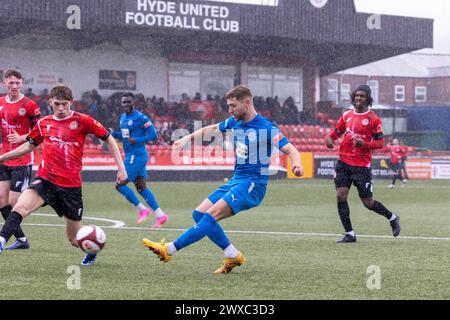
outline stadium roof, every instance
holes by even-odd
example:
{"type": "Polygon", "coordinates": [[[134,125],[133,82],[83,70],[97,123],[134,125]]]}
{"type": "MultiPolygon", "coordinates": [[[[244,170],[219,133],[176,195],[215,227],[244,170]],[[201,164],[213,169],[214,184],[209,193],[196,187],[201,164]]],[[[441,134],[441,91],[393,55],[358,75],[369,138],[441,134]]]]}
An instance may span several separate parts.
{"type": "MultiPolygon", "coordinates": [[[[246,58],[256,56],[296,59],[304,59],[319,67],[321,75],[327,74],[397,55],[433,46],[433,19],[383,15],[373,16],[369,14],[356,12],[353,0],[284,0],[262,1],[260,5],[202,0],[182,0],[160,1],[138,0],[3,0],[0,12],[0,40],[23,34],[49,34],[60,44],[66,43],[66,48],[77,50],[109,41],[119,44],[123,41],[133,39],[144,42],[150,39],[160,42],[164,53],[168,56],[185,52],[232,54],[246,58]],[[75,6],[79,6],[81,17],[81,30],[69,30],[67,24],[75,6]],[[368,28],[368,21],[375,21],[374,28],[368,28]]],[[[47,44],[30,40],[36,49],[47,44]]]]}
{"type": "Polygon", "coordinates": [[[398,77],[412,77],[419,78],[442,77],[446,77],[450,76],[450,54],[411,53],[409,53],[390,58],[338,72],[338,74],[375,76],[398,77]]]}

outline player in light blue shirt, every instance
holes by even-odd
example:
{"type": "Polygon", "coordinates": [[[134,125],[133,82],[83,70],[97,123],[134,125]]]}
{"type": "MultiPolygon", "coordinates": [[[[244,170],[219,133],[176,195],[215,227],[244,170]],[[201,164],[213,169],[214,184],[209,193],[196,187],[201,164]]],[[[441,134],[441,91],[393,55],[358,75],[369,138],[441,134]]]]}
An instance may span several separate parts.
{"type": "Polygon", "coordinates": [[[157,220],[153,227],[158,228],[168,220],[168,217],[160,208],[153,194],[146,184],[147,173],[146,166],[149,157],[146,147],[146,143],[157,138],[157,133],[150,119],[145,115],[138,111],[134,110],[135,103],[133,93],[125,93],[122,97],[122,107],[124,111],[120,118],[120,131],[116,131],[110,129],[112,135],[117,139],[123,141],[123,147],[125,155],[124,163],[128,175],[128,179],[122,183],[116,185],[116,189],[121,194],[138,209],[139,214],[137,224],[141,223],[151,214],[151,210],[141,203],[132,189],[127,186],[128,182],[131,181],[135,184],[136,189],[150,207],[156,214],[157,220]]]}
{"type": "Polygon", "coordinates": [[[154,242],[147,239],[143,240],[145,246],[158,255],[161,261],[168,262],[174,253],[206,236],[224,251],[225,258],[222,266],[214,272],[215,274],[228,273],[235,267],[244,264],[246,260],[245,256],[233,246],[218,222],[222,220],[259,205],[265,196],[271,156],[277,148],[291,159],[293,173],[297,176],[302,176],[304,172],[298,151],[282,134],[279,129],[268,120],[257,113],[253,105],[252,93],[246,86],[240,85],[231,90],[226,94],[227,104],[231,117],[220,123],[205,127],[175,142],[173,146],[175,150],[180,149],[194,138],[213,133],[225,132],[231,130],[233,134],[235,150],[235,166],[233,178],[226,184],[220,187],[204,200],[193,212],[193,217],[196,223],[193,227],[189,228],[174,241],[166,244],[154,242]]]}

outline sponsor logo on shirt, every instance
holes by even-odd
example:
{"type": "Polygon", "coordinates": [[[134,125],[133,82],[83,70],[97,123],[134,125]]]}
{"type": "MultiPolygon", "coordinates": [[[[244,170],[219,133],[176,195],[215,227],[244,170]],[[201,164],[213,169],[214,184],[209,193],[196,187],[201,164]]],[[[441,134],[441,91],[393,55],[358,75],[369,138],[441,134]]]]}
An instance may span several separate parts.
{"type": "Polygon", "coordinates": [[[6,127],[6,129],[17,129],[22,127],[22,125],[21,124],[13,125],[9,124],[6,120],[2,118],[2,126],[6,127]]]}
{"type": "Polygon", "coordinates": [[[49,139],[52,141],[57,142],[59,142],[57,143],[61,146],[60,147],[64,145],[72,145],[79,146],[79,143],[77,142],[65,141],[56,137],[52,136],[51,135],[49,139]]]}

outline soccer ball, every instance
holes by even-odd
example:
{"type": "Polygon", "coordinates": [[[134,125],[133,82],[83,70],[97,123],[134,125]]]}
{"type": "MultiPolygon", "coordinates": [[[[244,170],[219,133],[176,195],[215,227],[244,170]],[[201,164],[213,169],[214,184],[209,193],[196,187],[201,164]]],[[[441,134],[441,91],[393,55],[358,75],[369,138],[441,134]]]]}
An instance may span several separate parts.
{"type": "Polygon", "coordinates": [[[106,240],[106,235],[104,231],[99,227],[95,225],[91,225],[87,226],[84,226],[78,231],[76,236],[76,240],[80,248],[85,252],[90,254],[94,254],[99,252],[104,247],[106,240]]]}

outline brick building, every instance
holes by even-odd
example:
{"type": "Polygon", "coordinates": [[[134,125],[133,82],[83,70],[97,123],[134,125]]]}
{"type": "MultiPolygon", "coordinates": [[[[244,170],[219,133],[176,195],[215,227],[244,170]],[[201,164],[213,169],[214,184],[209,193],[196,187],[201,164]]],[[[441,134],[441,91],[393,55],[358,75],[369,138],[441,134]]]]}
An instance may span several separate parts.
{"type": "Polygon", "coordinates": [[[321,78],[321,101],[331,101],[333,106],[344,106],[349,104],[349,92],[360,84],[368,84],[372,89],[375,104],[391,106],[450,106],[450,54],[410,53],[401,55],[331,74],[321,78]]]}

